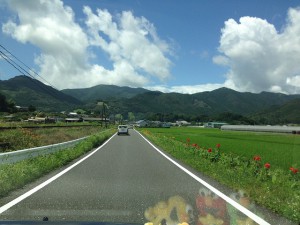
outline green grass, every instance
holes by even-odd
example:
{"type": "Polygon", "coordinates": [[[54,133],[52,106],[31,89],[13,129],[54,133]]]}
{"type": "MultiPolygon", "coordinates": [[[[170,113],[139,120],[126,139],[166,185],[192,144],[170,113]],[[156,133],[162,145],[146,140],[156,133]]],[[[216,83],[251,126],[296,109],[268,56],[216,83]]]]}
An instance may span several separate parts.
{"type": "Polygon", "coordinates": [[[46,128],[30,129],[21,127],[17,129],[2,130],[0,133],[0,143],[9,143],[9,147],[4,149],[0,149],[0,152],[19,150],[23,149],[47,145],[64,142],[93,134],[105,129],[104,127],[96,126],[81,127],[71,126],[72,127],[54,128],[46,128]]]}
{"type": "Polygon", "coordinates": [[[31,159],[21,161],[13,164],[5,165],[0,165],[0,197],[3,197],[7,195],[12,191],[18,189],[22,187],[26,184],[33,181],[57,168],[58,168],[69,163],[83,154],[91,150],[95,147],[101,144],[116,132],[113,128],[93,135],[92,136],[76,145],[75,147],[67,149],[51,154],[43,156],[36,157],[31,159]]]}
{"type": "Polygon", "coordinates": [[[7,128],[24,127],[49,127],[66,126],[70,127],[81,126],[99,126],[101,125],[97,122],[76,122],[68,123],[64,122],[48,123],[39,123],[21,122],[8,122],[0,121],[0,128],[3,127],[7,128]]]}
{"type": "Polygon", "coordinates": [[[221,152],[230,153],[251,158],[256,155],[260,155],[264,162],[269,162],[272,167],[279,167],[284,169],[288,169],[292,166],[300,166],[300,135],[266,133],[264,133],[229,131],[222,131],[218,129],[192,128],[175,128],[167,129],[151,128],[147,129],[153,133],[162,134],[166,136],[174,138],[176,140],[186,143],[186,139],[190,137],[191,143],[196,143],[200,146],[206,148],[213,148],[217,143],[221,143],[221,152]]]}
{"type": "MultiPolygon", "coordinates": [[[[295,137],[291,136],[271,134],[234,132],[224,132],[212,129],[174,128],[169,129],[141,129],[143,134],[159,147],[184,163],[203,173],[236,190],[243,190],[248,193],[251,199],[257,203],[287,218],[296,222],[300,221],[300,174],[294,174],[280,161],[280,157],[288,161],[289,157],[285,158],[284,154],[291,154],[291,149],[287,152],[281,152],[277,155],[278,151],[274,152],[261,151],[261,145],[266,142],[275,148],[282,148],[283,143],[290,144],[287,140],[291,137],[294,142],[299,143],[299,136],[295,137]],[[264,168],[264,158],[270,157],[271,169],[264,168]],[[196,143],[203,148],[196,148],[186,144],[187,137],[191,139],[190,144],[196,143]],[[262,161],[254,161],[252,157],[256,154],[262,157],[262,161]],[[215,160],[218,155],[218,151],[216,147],[217,142],[221,144],[219,157],[215,160]],[[212,153],[207,152],[207,148],[212,148],[212,153]],[[277,160],[271,161],[273,155],[277,160]],[[242,146],[248,146],[247,151],[242,146]],[[279,162],[277,165],[274,163],[279,162]]],[[[298,161],[292,158],[293,162],[289,162],[286,164],[297,164],[298,161]]],[[[299,158],[299,152],[294,154],[299,158]]]]}

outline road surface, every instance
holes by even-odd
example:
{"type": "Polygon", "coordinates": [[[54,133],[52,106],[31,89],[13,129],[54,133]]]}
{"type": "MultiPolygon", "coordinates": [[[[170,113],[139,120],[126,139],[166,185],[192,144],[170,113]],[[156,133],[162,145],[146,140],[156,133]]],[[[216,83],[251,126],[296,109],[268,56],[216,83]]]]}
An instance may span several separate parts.
{"type": "MultiPolygon", "coordinates": [[[[64,220],[71,221],[99,221],[144,223],[148,221],[144,214],[146,210],[150,207],[156,206],[158,202],[167,201],[170,197],[177,198],[177,203],[181,205],[180,199],[184,199],[187,214],[196,220],[200,219],[196,216],[202,209],[197,208],[196,202],[200,200],[198,194],[203,187],[200,183],[165,158],[148,143],[134,130],[130,130],[130,135],[115,136],[105,145],[91,156],[52,182],[2,213],[0,216],[0,220],[37,220],[41,221],[44,217],[48,217],[50,221],[60,221],[64,220]],[[193,207],[194,213],[189,210],[193,207]]],[[[225,206],[225,204],[219,203],[219,207],[225,206]]]]}

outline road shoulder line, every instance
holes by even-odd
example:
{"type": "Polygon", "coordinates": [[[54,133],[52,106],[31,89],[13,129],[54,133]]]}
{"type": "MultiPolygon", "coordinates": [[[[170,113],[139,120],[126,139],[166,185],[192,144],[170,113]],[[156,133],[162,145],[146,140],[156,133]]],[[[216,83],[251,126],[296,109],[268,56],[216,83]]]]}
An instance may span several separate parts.
{"type": "Polygon", "coordinates": [[[36,192],[49,184],[63,175],[87,159],[98,151],[106,145],[116,134],[115,134],[107,140],[100,146],[86,156],[70,166],[65,169],[47,180],[23,194],[15,199],[0,207],[0,214],[1,214],[20,202],[30,196],[36,192]]]}
{"type": "Polygon", "coordinates": [[[249,210],[236,202],[226,195],[217,189],[210,185],[210,184],[203,180],[187,169],[172,159],[160,150],[139,132],[136,129],[135,131],[159,153],[179,168],[192,177],[200,183],[212,191],[234,207],[246,215],[254,221],[259,224],[264,225],[270,225],[270,224],[249,210]]]}

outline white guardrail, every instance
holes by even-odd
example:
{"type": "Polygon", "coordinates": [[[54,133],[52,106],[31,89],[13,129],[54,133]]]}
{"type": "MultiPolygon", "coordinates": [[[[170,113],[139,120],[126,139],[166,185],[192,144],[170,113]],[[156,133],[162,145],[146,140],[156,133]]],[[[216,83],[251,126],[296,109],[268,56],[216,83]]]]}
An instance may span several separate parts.
{"type": "Polygon", "coordinates": [[[3,153],[0,153],[0,165],[14,163],[23,160],[36,157],[42,155],[53,153],[57,151],[72,147],[74,146],[81,141],[87,138],[89,136],[69,141],[50,145],[32,148],[3,153]]]}

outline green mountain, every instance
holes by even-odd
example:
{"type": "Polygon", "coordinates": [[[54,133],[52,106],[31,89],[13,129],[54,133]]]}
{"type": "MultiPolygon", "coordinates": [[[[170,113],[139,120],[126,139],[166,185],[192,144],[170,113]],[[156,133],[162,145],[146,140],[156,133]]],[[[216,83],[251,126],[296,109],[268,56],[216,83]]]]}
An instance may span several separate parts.
{"type": "Polygon", "coordinates": [[[2,94],[6,96],[6,98],[15,101],[16,105],[25,106],[34,105],[38,110],[49,111],[58,111],[75,108],[74,107],[82,104],[81,101],[73,97],[63,93],[51,87],[46,85],[39,81],[28,77],[23,75],[17,76],[11,79],[7,80],[0,81],[0,90],[2,94]]]}
{"type": "Polygon", "coordinates": [[[300,95],[287,95],[276,93],[263,92],[259,94],[251,93],[247,92],[243,93],[226,88],[221,88],[216,90],[208,92],[203,92],[189,95],[188,94],[153,92],[146,92],[135,96],[125,101],[124,107],[131,109],[132,112],[140,112],[147,113],[145,112],[164,113],[185,114],[194,115],[201,114],[212,115],[227,112],[244,115],[248,115],[268,108],[274,105],[281,105],[293,99],[300,98],[300,95]]]}
{"type": "Polygon", "coordinates": [[[274,105],[269,108],[258,113],[253,114],[251,117],[261,123],[268,124],[273,124],[273,121],[278,121],[278,123],[285,124],[289,123],[300,124],[300,99],[293,99],[283,104],[278,106],[274,105]]]}
{"type": "Polygon", "coordinates": [[[255,122],[271,124],[277,123],[298,122],[300,113],[299,107],[300,95],[288,95],[277,93],[263,92],[259,93],[239,92],[226,88],[222,88],[211,91],[202,92],[194,94],[164,93],[157,91],[151,91],[141,88],[120,87],[112,85],[100,85],[89,88],[79,89],[68,89],[59,91],[40,82],[25,76],[18,76],[6,81],[0,81],[0,92],[5,95],[8,100],[11,99],[21,106],[27,106],[32,105],[41,110],[46,111],[58,111],[78,108],[82,108],[88,111],[94,111],[97,107],[97,101],[104,101],[109,105],[109,114],[122,114],[124,118],[127,118],[128,112],[133,112],[137,119],[150,118],[155,118],[159,119],[163,118],[182,119],[186,118],[200,120],[218,119],[227,118],[235,121],[251,119],[255,122]]]}
{"type": "Polygon", "coordinates": [[[88,88],[76,89],[65,89],[61,91],[66,94],[74,97],[82,101],[83,102],[92,102],[102,99],[100,100],[104,100],[126,98],[126,99],[131,98],[139,94],[143,93],[148,92],[148,90],[141,88],[119,87],[120,86],[110,85],[99,85],[92,87],[88,88]]]}
{"type": "MultiPolygon", "coordinates": [[[[239,118],[237,115],[248,116],[267,110],[271,107],[278,107],[294,99],[300,99],[300,95],[287,95],[279,93],[261,92],[262,93],[239,92],[226,88],[222,88],[212,91],[202,92],[194,94],[164,93],[157,91],[150,91],[145,89],[139,88],[120,87],[111,85],[99,85],[91,88],[79,89],[71,89],[63,90],[63,92],[80,99],[86,103],[90,103],[100,99],[106,101],[110,108],[110,114],[122,114],[126,118],[128,112],[132,112],[140,118],[150,117],[154,115],[162,115],[154,118],[168,117],[168,115],[178,115],[191,117],[195,117],[220,118],[219,115],[227,117],[235,117],[239,118]]],[[[251,116],[251,118],[260,119],[259,116],[251,116]]],[[[292,114],[290,118],[295,118],[292,114]]]]}
{"type": "Polygon", "coordinates": [[[198,93],[193,95],[198,101],[202,101],[212,108],[213,113],[220,112],[229,112],[244,115],[246,115],[263,110],[273,105],[279,105],[283,104],[288,101],[296,98],[300,98],[300,95],[287,95],[279,93],[264,92],[258,93],[243,92],[239,92],[226,88],[222,88],[209,92],[198,93]]]}

